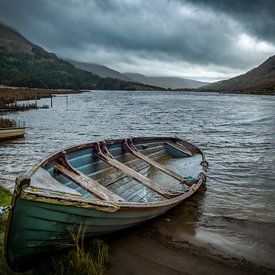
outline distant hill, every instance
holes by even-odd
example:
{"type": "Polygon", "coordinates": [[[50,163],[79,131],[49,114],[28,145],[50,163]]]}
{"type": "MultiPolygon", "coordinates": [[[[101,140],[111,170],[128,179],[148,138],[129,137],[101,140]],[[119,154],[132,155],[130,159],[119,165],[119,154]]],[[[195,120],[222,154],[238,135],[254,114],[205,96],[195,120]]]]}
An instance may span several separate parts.
{"type": "Polygon", "coordinates": [[[203,90],[228,91],[251,92],[263,91],[267,91],[275,93],[275,55],[268,58],[264,63],[242,75],[228,79],[229,80],[219,81],[202,87],[203,90]]]}
{"type": "Polygon", "coordinates": [[[55,54],[49,53],[40,47],[32,43],[15,30],[0,23],[0,85],[4,85],[21,87],[54,88],[87,89],[103,89],[132,90],[145,88],[144,86],[126,82],[118,79],[108,78],[102,78],[92,73],[77,68],[68,62],[58,58],[55,54]]]}
{"type": "Polygon", "coordinates": [[[71,63],[76,67],[80,69],[85,70],[104,78],[114,78],[126,81],[130,81],[132,80],[123,74],[106,66],[101,65],[93,63],[90,63],[80,62],[72,60],[67,60],[71,63]]]}
{"type": "Polygon", "coordinates": [[[110,77],[120,79],[120,80],[136,82],[146,85],[149,85],[169,89],[193,88],[197,88],[209,83],[203,82],[187,79],[176,77],[149,77],[142,74],[134,73],[121,73],[118,71],[109,68],[109,67],[93,63],[80,62],[72,60],[67,60],[78,68],[91,72],[101,77],[110,77]]]}
{"type": "Polygon", "coordinates": [[[146,76],[142,74],[132,73],[124,73],[124,75],[125,75],[133,81],[149,85],[158,86],[169,89],[197,88],[207,84],[206,82],[202,82],[189,79],[182,78],[176,77],[156,77],[158,76],[152,77],[146,76]]]}

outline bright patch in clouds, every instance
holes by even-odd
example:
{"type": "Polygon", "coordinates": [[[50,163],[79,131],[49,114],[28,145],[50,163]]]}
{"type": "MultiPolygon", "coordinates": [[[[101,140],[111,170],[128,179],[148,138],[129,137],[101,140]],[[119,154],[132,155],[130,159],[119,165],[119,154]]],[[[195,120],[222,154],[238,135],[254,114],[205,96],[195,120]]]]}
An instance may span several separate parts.
{"type": "Polygon", "coordinates": [[[275,46],[272,44],[265,41],[260,41],[255,38],[243,33],[244,34],[240,34],[237,40],[237,44],[239,48],[244,50],[261,52],[270,54],[270,55],[275,53],[275,46]]]}

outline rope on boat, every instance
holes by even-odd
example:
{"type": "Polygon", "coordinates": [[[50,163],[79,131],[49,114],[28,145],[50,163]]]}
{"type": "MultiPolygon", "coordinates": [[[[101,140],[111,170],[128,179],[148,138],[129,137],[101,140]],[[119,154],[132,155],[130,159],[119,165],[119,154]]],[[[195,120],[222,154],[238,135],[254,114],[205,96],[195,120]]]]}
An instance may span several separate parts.
{"type": "Polygon", "coordinates": [[[5,215],[9,210],[11,208],[10,204],[9,206],[4,206],[0,207],[0,217],[5,215]]]}

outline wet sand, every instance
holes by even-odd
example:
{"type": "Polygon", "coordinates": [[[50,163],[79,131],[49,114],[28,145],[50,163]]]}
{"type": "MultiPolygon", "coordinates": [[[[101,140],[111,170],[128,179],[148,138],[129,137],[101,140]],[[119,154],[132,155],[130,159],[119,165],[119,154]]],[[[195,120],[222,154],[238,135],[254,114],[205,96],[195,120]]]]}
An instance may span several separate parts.
{"type": "Polygon", "coordinates": [[[153,232],[149,232],[148,228],[139,229],[122,233],[110,242],[110,262],[108,272],[109,275],[122,274],[145,274],[152,275],[156,274],[160,275],[169,274],[242,274],[275,274],[275,270],[265,267],[256,264],[248,261],[243,258],[235,258],[225,255],[217,253],[211,246],[198,246],[185,242],[175,242],[168,239],[163,235],[153,232]]]}

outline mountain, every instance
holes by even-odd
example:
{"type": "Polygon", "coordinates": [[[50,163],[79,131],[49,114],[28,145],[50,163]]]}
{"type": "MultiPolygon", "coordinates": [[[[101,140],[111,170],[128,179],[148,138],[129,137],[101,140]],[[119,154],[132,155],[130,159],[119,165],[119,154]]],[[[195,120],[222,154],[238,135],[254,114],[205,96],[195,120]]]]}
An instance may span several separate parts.
{"type": "Polygon", "coordinates": [[[140,83],[145,85],[149,85],[163,88],[168,89],[195,88],[200,87],[209,83],[176,77],[149,77],[142,74],[134,73],[121,73],[106,66],[101,65],[93,63],[88,63],[80,62],[72,60],[67,60],[78,68],[91,72],[99,76],[104,78],[108,77],[115,78],[126,81],[130,81],[140,83]]]}
{"type": "Polygon", "coordinates": [[[134,81],[148,85],[158,86],[161,87],[169,89],[174,89],[193,88],[197,88],[207,84],[206,82],[202,82],[189,79],[182,78],[176,77],[156,77],[158,76],[152,77],[146,76],[142,74],[132,73],[124,73],[125,77],[126,76],[133,81],[134,81]]]}
{"type": "Polygon", "coordinates": [[[126,81],[130,81],[132,80],[123,74],[106,66],[101,65],[93,63],[88,63],[71,60],[67,60],[76,67],[83,70],[91,72],[103,78],[114,78],[126,81]]]}
{"type": "Polygon", "coordinates": [[[5,25],[0,23],[0,85],[16,86],[20,87],[53,88],[87,89],[114,89],[123,90],[127,89],[132,90],[145,88],[144,86],[126,82],[118,79],[106,78],[102,78],[92,73],[77,68],[68,62],[58,58],[55,54],[49,53],[42,48],[32,43],[15,30],[5,25]]]}
{"type": "Polygon", "coordinates": [[[205,90],[224,91],[255,92],[262,91],[266,91],[270,92],[275,93],[275,55],[268,58],[264,63],[242,75],[228,79],[228,80],[220,81],[201,87],[205,90]]]}

